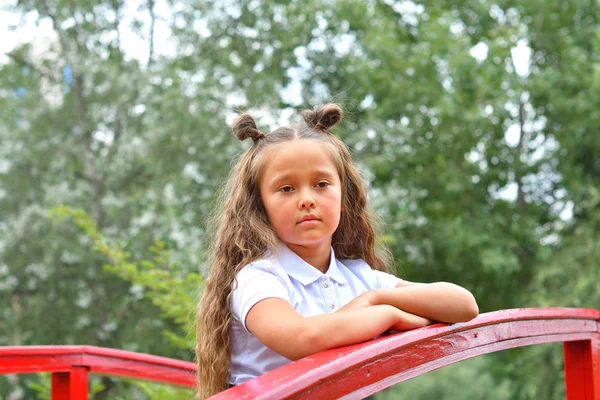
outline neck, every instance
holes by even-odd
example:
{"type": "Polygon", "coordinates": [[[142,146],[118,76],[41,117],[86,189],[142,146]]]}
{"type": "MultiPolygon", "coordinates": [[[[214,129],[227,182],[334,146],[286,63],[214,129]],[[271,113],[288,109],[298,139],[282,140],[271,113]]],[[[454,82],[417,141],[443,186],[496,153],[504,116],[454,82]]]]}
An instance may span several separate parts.
{"type": "Polygon", "coordinates": [[[326,241],[312,246],[306,246],[287,244],[288,248],[295,253],[306,262],[317,269],[322,273],[326,273],[329,267],[331,252],[331,243],[326,241]]]}

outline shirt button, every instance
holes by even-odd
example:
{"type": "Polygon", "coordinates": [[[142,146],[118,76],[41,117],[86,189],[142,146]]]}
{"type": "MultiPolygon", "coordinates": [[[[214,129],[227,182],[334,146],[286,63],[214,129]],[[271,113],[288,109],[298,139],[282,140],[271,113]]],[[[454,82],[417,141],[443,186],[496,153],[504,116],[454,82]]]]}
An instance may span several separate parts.
{"type": "Polygon", "coordinates": [[[324,288],[328,288],[329,286],[329,282],[325,281],[324,281],[322,285],[324,288]]]}
{"type": "Polygon", "coordinates": [[[335,307],[336,306],[332,303],[330,303],[329,306],[330,309],[334,309],[335,307]]]}

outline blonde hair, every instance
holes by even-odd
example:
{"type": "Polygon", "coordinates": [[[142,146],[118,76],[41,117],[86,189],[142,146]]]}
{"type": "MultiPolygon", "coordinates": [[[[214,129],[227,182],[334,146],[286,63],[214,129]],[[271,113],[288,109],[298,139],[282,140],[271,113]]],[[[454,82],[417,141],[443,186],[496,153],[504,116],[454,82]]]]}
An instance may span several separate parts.
{"type": "Polygon", "coordinates": [[[346,145],[328,131],[342,120],[342,110],[337,104],[325,104],[303,112],[305,124],[299,126],[279,128],[266,135],[258,130],[255,120],[248,114],[239,115],[231,128],[240,141],[250,137],[254,142],[250,149],[242,155],[233,169],[219,197],[220,209],[211,220],[215,233],[210,250],[210,268],[198,309],[197,327],[198,397],[202,399],[226,389],[228,385],[228,368],[230,361],[230,329],[232,318],[230,303],[235,276],[244,266],[264,256],[267,250],[276,251],[279,241],[270,224],[260,196],[259,185],[264,156],[270,147],[279,143],[295,140],[313,140],[323,143],[330,149],[342,183],[342,200],[343,210],[339,225],[332,238],[332,246],[338,259],[363,259],[374,269],[387,271],[389,253],[383,249],[375,250],[376,231],[374,227],[374,217],[367,208],[366,193],[346,145]]]}

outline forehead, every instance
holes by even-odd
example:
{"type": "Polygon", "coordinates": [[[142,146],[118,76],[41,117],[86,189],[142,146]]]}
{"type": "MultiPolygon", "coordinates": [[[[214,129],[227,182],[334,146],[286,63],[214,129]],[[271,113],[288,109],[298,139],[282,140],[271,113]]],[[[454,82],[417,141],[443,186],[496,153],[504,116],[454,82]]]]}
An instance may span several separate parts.
{"type": "Polygon", "coordinates": [[[277,179],[277,176],[285,176],[321,173],[328,173],[339,178],[339,173],[337,169],[334,156],[334,150],[328,145],[320,141],[301,139],[277,144],[269,147],[263,160],[262,171],[262,177],[264,181],[277,179]]]}

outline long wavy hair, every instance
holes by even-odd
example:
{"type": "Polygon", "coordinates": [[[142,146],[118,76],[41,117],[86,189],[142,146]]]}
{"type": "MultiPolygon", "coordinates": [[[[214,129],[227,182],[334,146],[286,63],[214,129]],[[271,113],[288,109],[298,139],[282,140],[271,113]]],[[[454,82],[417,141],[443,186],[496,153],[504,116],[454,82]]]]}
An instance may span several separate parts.
{"type": "Polygon", "coordinates": [[[260,132],[255,121],[249,114],[241,114],[232,125],[233,132],[241,141],[251,137],[254,143],[238,160],[220,193],[218,204],[219,208],[208,223],[212,226],[213,240],[209,250],[210,267],[198,308],[197,325],[198,397],[203,399],[227,388],[230,357],[230,328],[232,320],[230,301],[236,274],[249,263],[263,257],[267,250],[276,251],[279,241],[270,224],[260,196],[260,180],[266,154],[273,145],[296,140],[312,140],[322,144],[329,149],[341,179],[343,210],[339,225],[332,238],[332,246],[338,259],[363,259],[374,269],[387,271],[390,264],[389,252],[379,245],[376,253],[375,245],[378,223],[367,207],[367,196],[346,145],[329,131],[342,120],[342,110],[337,104],[325,104],[303,112],[305,124],[292,127],[281,127],[268,134],[260,132]]]}

